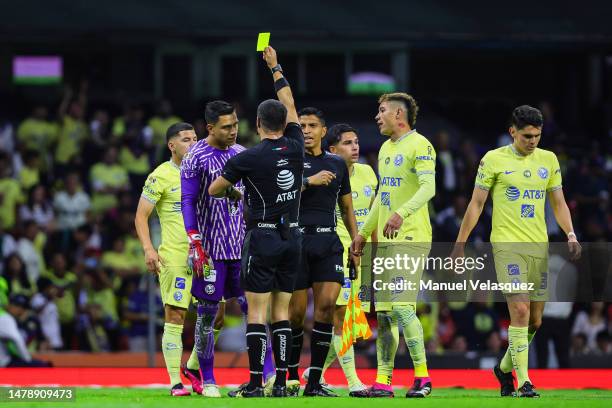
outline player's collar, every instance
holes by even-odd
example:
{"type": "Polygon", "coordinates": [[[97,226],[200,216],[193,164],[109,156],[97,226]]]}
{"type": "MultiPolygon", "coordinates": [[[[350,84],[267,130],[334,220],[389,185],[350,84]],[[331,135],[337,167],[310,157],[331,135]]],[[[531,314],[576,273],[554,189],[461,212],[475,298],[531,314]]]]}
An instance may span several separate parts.
{"type": "Polygon", "coordinates": [[[415,130],[417,129],[412,129],[406,133],[399,138],[394,142],[392,143],[397,143],[401,141],[407,137],[411,134],[417,131],[415,130]]]}
{"type": "Polygon", "coordinates": [[[529,156],[530,155],[524,155],[518,151],[512,143],[508,145],[509,146],[511,150],[515,155],[516,156],[520,158],[525,158],[529,156]]]}
{"type": "Polygon", "coordinates": [[[179,170],[180,170],[180,167],[173,162],[172,159],[169,159],[169,163],[172,164],[170,165],[179,170]]]}

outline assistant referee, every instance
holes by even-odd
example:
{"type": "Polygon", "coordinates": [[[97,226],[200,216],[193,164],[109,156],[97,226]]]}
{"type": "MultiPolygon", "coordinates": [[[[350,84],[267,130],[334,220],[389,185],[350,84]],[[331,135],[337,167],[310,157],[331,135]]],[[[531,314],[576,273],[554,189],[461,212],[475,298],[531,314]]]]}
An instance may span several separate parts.
{"type": "Polygon", "coordinates": [[[209,186],[209,193],[218,198],[232,193],[233,185],[242,179],[246,193],[246,233],[242,254],[241,278],[249,306],[246,331],[250,373],[249,385],[237,392],[236,397],[263,397],[262,376],[267,337],[265,324],[268,316],[268,304],[271,303],[271,332],[277,373],[272,392],[273,397],[287,397],[286,381],[289,347],[291,340],[291,331],[288,312],[290,298],[294,288],[301,250],[301,235],[298,229],[298,219],[304,161],[304,137],[300,127],[291,90],[277,61],[276,51],[270,46],[263,51],[263,57],[272,72],[278,100],[266,100],[259,105],[257,111],[257,130],[261,140],[259,144],[229,159],[220,176],[209,186]]]}

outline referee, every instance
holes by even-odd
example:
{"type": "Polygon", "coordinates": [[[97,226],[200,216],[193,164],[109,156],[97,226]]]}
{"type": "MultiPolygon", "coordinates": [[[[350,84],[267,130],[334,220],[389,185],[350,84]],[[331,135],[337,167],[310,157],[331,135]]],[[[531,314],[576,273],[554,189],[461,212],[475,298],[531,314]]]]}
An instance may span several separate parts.
{"type": "Polygon", "coordinates": [[[262,376],[267,337],[265,324],[268,317],[268,304],[271,304],[271,327],[273,349],[277,371],[272,393],[272,397],[287,397],[286,381],[289,347],[291,336],[288,308],[295,283],[301,250],[301,235],[297,227],[304,161],[304,137],[300,127],[291,90],[277,61],[276,51],[271,47],[267,47],[262,54],[273,75],[275,88],[279,100],[266,100],[259,105],[257,111],[257,130],[261,140],[259,144],[229,159],[220,176],[209,186],[209,193],[217,198],[236,193],[232,186],[242,179],[246,193],[246,232],[242,254],[241,278],[249,306],[246,331],[250,373],[250,383],[236,392],[236,397],[263,397],[262,376]]]}
{"type": "MultiPolygon", "coordinates": [[[[307,384],[302,395],[332,397],[338,396],[330,390],[320,385],[320,380],[324,363],[328,353],[333,335],[333,320],[336,303],[344,278],[344,265],[347,261],[343,258],[344,248],[336,231],[337,220],[335,211],[338,204],[343,220],[352,239],[357,235],[357,230],[352,201],[352,194],[347,165],[341,157],[322,150],[322,139],[326,132],[325,121],[322,111],[313,107],[303,109],[298,113],[304,136],[305,148],[303,192],[301,198],[299,224],[304,235],[300,268],[290,306],[290,314],[292,334],[292,345],[288,389],[289,395],[297,395],[300,384],[298,374],[299,359],[303,340],[303,327],[307,304],[307,290],[312,287],[314,300],[314,323],[311,338],[311,362],[307,384]]],[[[359,258],[351,254],[356,266],[359,262],[359,258]]]]}

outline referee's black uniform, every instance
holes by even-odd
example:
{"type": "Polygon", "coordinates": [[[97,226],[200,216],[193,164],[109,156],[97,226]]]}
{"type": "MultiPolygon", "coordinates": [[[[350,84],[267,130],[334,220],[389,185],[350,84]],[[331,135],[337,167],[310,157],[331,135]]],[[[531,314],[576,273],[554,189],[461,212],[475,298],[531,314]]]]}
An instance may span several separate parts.
{"type": "Polygon", "coordinates": [[[265,138],[257,145],[229,159],[223,170],[222,176],[233,184],[242,179],[246,191],[245,198],[246,233],[242,253],[242,287],[246,292],[265,293],[275,291],[293,293],[301,249],[301,235],[297,227],[302,183],[304,160],[304,138],[300,125],[296,123],[288,123],[285,129],[283,137],[276,139],[265,138]]]}
{"type": "Polygon", "coordinates": [[[336,207],[339,197],[351,193],[351,189],[347,166],[343,159],[336,155],[324,151],[321,155],[313,156],[306,153],[304,161],[304,177],[310,177],[324,170],[334,173],[336,177],[326,186],[310,186],[302,192],[299,221],[300,228],[303,233],[302,256],[300,267],[295,287],[295,291],[311,287],[313,282],[336,282],[340,284],[344,283],[343,246],[336,232],[336,207]]]}

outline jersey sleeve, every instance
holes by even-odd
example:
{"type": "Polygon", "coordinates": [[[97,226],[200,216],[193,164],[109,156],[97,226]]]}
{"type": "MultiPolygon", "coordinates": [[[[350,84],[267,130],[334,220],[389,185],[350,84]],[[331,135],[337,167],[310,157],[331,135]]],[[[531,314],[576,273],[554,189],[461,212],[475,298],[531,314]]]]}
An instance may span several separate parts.
{"type": "Polygon", "coordinates": [[[562,178],[561,171],[557,156],[553,153],[551,154],[550,165],[549,170],[551,174],[546,188],[547,192],[555,191],[562,187],[562,178]]]}
{"type": "Polygon", "coordinates": [[[181,183],[181,212],[183,216],[184,225],[187,232],[192,231],[199,231],[196,211],[197,205],[197,201],[200,191],[200,185],[201,175],[204,170],[201,165],[198,155],[193,153],[193,149],[182,158],[180,175],[181,183]]]}
{"type": "Polygon", "coordinates": [[[343,196],[352,192],[350,182],[350,178],[348,172],[348,168],[342,160],[338,159],[338,166],[340,170],[342,178],[340,181],[338,197],[343,196]]]}
{"type": "Polygon", "coordinates": [[[235,184],[249,174],[253,168],[255,164],[249,151],[247,150],[234,156],[228,160],[224,166],[223,170],[221,175],[232,184],[235,184]]]}
{"type": "Polygon", "coordinates": [[[159,177],[158,171],[153,171],[147,178],[144,184],[141,196],[142,197],[153,204],[156,204],[160,199],[163,193],[164,185],[163,178],[159,177]]]}
{"type": "Polygon", "coordinates": [[[284,133],[284,136],[294,141],[300,146],[302,151],[304,150],[304,137],[303,132],[300,125],[294,122],[289,122],[286,126],[284,133]]]}
{"type": "Polygon", "coordinates": [[[475,186],[487,191],[491,189],[495,181],[495,174],[493,170],[493,159],[488,152],[480,161],[477,173],[475,182],[475,186]]]}
{"type": "Polygon", "coordinates": [[[435,174],[436,153],[433,147],[429,141],[424,138],[415,148],[415,164],[414,164],[417,176],[428,174],[435,174]]]}

